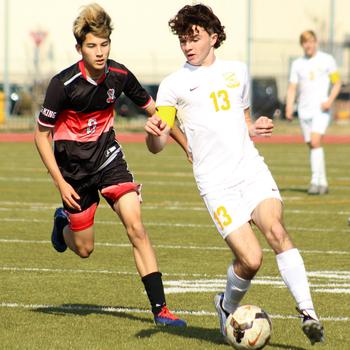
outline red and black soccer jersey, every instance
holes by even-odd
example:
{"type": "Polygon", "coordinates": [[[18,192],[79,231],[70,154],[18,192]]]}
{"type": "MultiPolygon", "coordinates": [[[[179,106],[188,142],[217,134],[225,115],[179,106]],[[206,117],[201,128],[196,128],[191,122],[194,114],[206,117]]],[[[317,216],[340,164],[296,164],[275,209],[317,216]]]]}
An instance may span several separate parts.
{"type": "Polygon", "coordinates": [[[116,100],[123,91],[140,108],[145,108],[151,103],[152,99],[133,74],[123,65],[112,60],[108,60],[106,67],[105,74],[96,82],[87,76],[83,61],[79,62],[64,70],[52,78],[48,87],[45,99],[38,118],[38,123],[43,126],[54,128],[53,138],[55,158],[64,177],[78,180],[88,175],[94,174],[110,163],[120,151],[119,146],[115,139],[115,133],[113,128],[114,120],[114,107],[116,100]]]}

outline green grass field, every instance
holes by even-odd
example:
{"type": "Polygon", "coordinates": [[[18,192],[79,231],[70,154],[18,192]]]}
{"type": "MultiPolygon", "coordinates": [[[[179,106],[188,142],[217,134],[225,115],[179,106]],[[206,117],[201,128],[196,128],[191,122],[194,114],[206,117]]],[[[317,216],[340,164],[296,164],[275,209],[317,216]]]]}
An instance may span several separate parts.
{"type": "MultiPolygon", "coordinates": [[[[137,181],[143,183],[143,219],[156,250],[170,308],[187,320],[189,326],[185,330],[157,328],[153,325],[146,295],[134,265],[130,246],[122,225],[106,204],[102,201],[96,216],[96,246],[91,258],[82,260],[70,252],[59,254],[50,245],[50,234],[54,209],[60,205],[60,199],[32,144],[12,144],[0,143],[0,345],[0,349],[85,349],[191,349],[229,349],[220,336],[213,301],[214,294],[224,289],[226,270],[231,258],[229,251],[214,227],[197,192],[190,167],[180,149],[172,143],[163,153],[156,156],[148,153],[144,144],[125,144],[124,148],[129,165],[137,181]]],[[[270,345],[265,349],[306,349],[349,350],[350,308],[350,228],[346,222],[350,212],[350,145],[325,145],[331,194],[323,197],[307,196],[306,191],[309,179],[308,155],[305,145],[281,145],[265,144],[258,145],[278,183],[285,202],[285,222],[296,244],[302,252],[309,275],[314,302],[323,320],[326,331],[326,344],[312,347],[302,333],[292,299],[279,276],[273,254],[259,234],[265,252],[263,265],[244,301],[263,307],[272,317],[273,333],[270,345]]]]}

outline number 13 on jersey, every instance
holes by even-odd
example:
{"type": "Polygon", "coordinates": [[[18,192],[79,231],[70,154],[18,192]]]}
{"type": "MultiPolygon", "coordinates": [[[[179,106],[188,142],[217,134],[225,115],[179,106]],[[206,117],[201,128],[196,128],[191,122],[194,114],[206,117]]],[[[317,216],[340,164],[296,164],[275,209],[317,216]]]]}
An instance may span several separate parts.
{"type": "Polygon", "coordinates": [[[221,110],[229,110],[231,106],[230,107],[230,102],[228,92],[225,90],[220,90],[216,92],[212,92],[209,97],[211,98],[214,105],[215,111],[217,112],[221,110]]]}

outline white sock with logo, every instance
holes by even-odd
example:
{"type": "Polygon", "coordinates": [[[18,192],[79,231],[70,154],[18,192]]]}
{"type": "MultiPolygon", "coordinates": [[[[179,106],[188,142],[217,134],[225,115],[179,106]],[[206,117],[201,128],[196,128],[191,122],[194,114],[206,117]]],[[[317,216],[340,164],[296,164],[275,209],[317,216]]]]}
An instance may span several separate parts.
{"type": "Polygon", "coordinates": [[[227,280],[226,289],[224,294],[223,305],[224,310],[232,314],[238,307],[240,302],[249,288],[251,282],[250,280],[246,280],[238,276],[234,271],[233,265],[230,265],[227,270],[227,280]]]}
{"type": "Polygon", "coordinates": [[[293,248],[277,255],[276,256],[277,264],[282,278],[284,282],[290,291],[296,301],[297,305],[300,310],[306,310],[312,318],[318,319],[314,309],[305,268],[303,260],[297,248],[293,248]]]}

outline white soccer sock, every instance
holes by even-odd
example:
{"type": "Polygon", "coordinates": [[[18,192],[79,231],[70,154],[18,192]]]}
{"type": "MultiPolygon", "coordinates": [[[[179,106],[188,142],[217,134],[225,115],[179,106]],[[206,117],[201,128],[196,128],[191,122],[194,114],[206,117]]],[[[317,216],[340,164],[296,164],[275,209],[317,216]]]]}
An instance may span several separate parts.
{"type": "Polygon", "coordinates": [[[226,289],[224,295],[223,303],[223,307],[227,312],[232,313],[236,310],[240,302],[244,296],[248,289],[251,283],[251,280],[246,280],[236,275],[236,274],[232,265],[229,265],[227,272],[227,280],[226,289]]]}
{"type": "Polygon", "coordinates": [[[319,148],[312,148],[310,151],[310,156],[311,174],[311,183],[317,185],[319,184],[319,167],[318,162],[319,164],[319,148]]]}
{"type": "Polygon", "coordinates": [[[277,255],[276,256],[277,264],[281,275],[284,282],[290,291],[294,298],[300,310],[307,310],[311,317],[317,319],[312,300],[310,292],[309,285],[303,260],[297,248],[293,248],[277,255]]]}
{"type": "Polygon", "coordinates": [[[320,148],[314,148],[310,150],[310,160],[312,176],[311,181],[312,184],[327,186],[328,185],[326,177],[325,162],[324,151],[323,147],[318,147],[320,148]]]}
{"type": "Polygon", "coordinates": [[[318,148],[320,149],[319,154],[320,152],[319,159],[319,185],[324,186],[328,186],[328,184],[326,174],[325,158],[324,151],[323,147],[318,148]]]}

